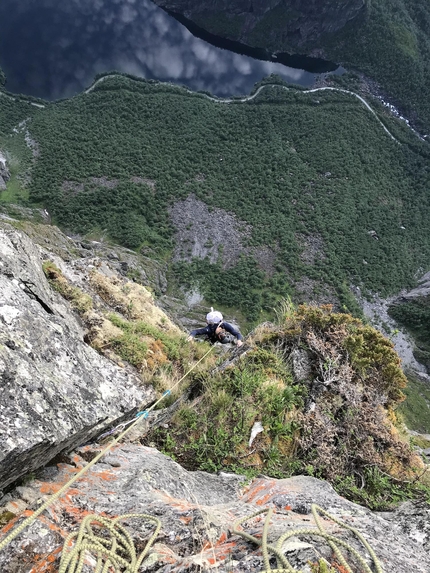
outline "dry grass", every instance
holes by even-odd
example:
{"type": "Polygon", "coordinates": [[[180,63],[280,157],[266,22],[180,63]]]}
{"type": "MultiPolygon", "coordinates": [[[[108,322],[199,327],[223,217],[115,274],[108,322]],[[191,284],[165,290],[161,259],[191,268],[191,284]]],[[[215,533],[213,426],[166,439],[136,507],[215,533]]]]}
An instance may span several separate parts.
{"type": "Polygon", "coordinates": [[[156,306],[153,296],[149,290],[139,284],[116,277],[110,278],[98,272],[94,272],[90,274],[90,283],[92,287],[104,302],[107,305],[113,310],[121,314],[130,320],[140,320],[169,332],[179,333],[180,329],[167,317],[163,311],[156,306]]]}
{"type": "Polygon", "coordinates": [[[91,310],[94,305],[90,296],[77,287],[72,286],[63,275],[60,269],[55,266],[51,261],[45,261],[43,265],[43,270],[51,286],[67,300],[71,303],[72,308],[77,311],[81,315],[83,315],[91,310]]]}

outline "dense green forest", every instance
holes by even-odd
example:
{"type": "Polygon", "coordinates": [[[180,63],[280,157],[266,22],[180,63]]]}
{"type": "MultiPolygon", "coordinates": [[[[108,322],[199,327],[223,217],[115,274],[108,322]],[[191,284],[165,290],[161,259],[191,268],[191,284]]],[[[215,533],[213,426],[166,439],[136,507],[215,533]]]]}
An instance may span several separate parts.
{"type": "Polygon", "coordinates": [[[414,274],[419,267],[427,268],[430,252],[429,145],[418,140],[403,124],[387,117],[382,118],[402,144],[392,141],[374,116],[354,97],[335,92],[304,93],[279,87],[264,89],[254,100],[244,103],[221,104],[178,87],[114,76],[100,81],[90,93],[47,105],[44,109],[0,97],[0,144],[7,147],[12,129],[24,118],[29,132],[39,145],[39,155],[31,170],[30,201],[48,209],[56,222],[69,231],[106,235],[133,249],[151,248],[167,260],[173,246],[174,231],[167,208],[176,200],[193,194],[209,205],[235,213],[238,219],[253,226],[249,246],[267,245],[276,253],[276,266],[273,277],[263,276],[249,256],[221,278],[217,266],[181,263],[181,270],[173,269],[183,282],[200,281],[203,292],[213,301],[219,290],[218,302],[242,305],[251,319],[257,319],[259,311],[272,305],[277,295],[287,295],[302,276],[334,286],[347,308],[353,297],[348,296],[350,283],[385,294],[414,283],[414,274]],[[249,288],[248,296],[237,296],[235,289],[213,288],[213,272],[221,284],[228,284],[230,280],[249,288]],[[307,241],[316,241],[320,248],[311,262],[306,257],[307,241]]]}
{"type": "MultiPolygon", "coordinates": [[[[305,51],[310,52],[316,48],[322,49],[327,58],[341,63],[346,69],[363,71],[371,80],[376,80],[390,100],[400,106],[404,114],[426,133],[430,131],[430,101],[428,97],[430,90],[430,6],[428,0],[367,0],[364,13],[353,19],[339,32],[325,35],[315,42],[299,48],[301,52],[305,51]]],[[[273,18],[269,11],[257,30],[251,35],[252,45],[265,47],[270,36],[267,32],[267,26],[272,30],[274,25],[280,30],[278,38],[282,38],[281,28],[287,26],[288,18],[287,8],[277,7],[273,9],[273,18]]],[[[281,44],[266,46],[271,49],[297,52],[297,46],[283,45],[280,39],[281,44]]]]}
{"type": "MultiPolygon", "coordinates": [[[[400,108],[403,114],[414,122],[417,127],[425,133],[430,132],[430,101],[428,97],[430,90],[430,5],[428,0],[368,0],[364,14],[351,21],[340,31],[332,35],[327,34],[319,40],[318,44],[330,59],[340,62],[346,69],[362,71],[369,79],[377,81],[388,99],[400,108]]],[[[308,45],[308,51],[316,47],[308,45]]]]}
{"type": "Polygon", "coordinates": [[[358,69],[371,78],[379,82],[382,88],[402,109],[407,116],[415,121],[419,128],[428,133],[430,129],[430,101],[428,97],[430,90],[430,6],[428,0],[372,0],[367,3],[367,10],[364,18],[350,23],[342,31],[331,38],[327,37],[322,39],[321,43],[325,48],[329,57],[342,62],[345,67],[358,69]]]}
{"type": "MultiPolygon", "coordinates": [[[[264,48],[272,52],[317,54],[329,60],[341,63],[346,69],[362,71],[369,78],[378,82],[386,96],[395,104],[427,134],[430,129],[430,102],[428,96],[430,89],[430,6],[428,0],[366,0],[364,11],[357,14],[339,31],[324,34],[316,39],[312,25],[316,10],[310,6],[302,10],[311,20],[305,24],[300,18],[301,9],[296,10],[292,1],[280,2],[263,14],[254,27],[246,26],[247,16],[243,9],[243,3],[232,0],[228,13],[218,12],[209,2],[207,11],[197,10],[190,16],[198,25],[216,35],[238,40],[253,47],[264,48]],[[298,29],[300,21],[303,28],[298,29]]],[[[335,2],[322,2],[321,10],[328,8],[323,17],[327,18],[331,7],[336,11],[335,2]]]]}

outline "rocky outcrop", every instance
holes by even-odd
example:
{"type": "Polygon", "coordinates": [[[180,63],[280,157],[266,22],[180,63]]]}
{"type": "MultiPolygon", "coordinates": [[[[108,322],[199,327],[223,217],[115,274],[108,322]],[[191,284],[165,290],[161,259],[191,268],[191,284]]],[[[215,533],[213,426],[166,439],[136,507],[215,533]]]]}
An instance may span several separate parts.
{"type": "MultiPolygon", "coordinates": [[[[429,510],[427,504],[405,504],[393,513],[376,514],[339,496],[327,482],[303,476],[280,480],[261,477],[244,487],[243,477],[230,474],[211,475],[203,472],[188,472],[172,460],[154,449],[138,445],[126,444],[118,446],[79,480],[62,500],[55,502],[50,511],[0,553],[0,566],[2,573],[31,573],[36,562],[38,571],[57,571],[65,536],[78,527],[83,517],[91,513],[112,517],[127,513],[143,513],[158,517],[161,522],[161,530],[142,570],[154,573],[206,571],[245,573],[266,570],[261,551],[257,546],[232,533],[234,521],[271,506],[275,510],[268,531],[268,541],[273,545],[282,534],[302,528],[318,531],[310,510],[314,502],[346,524],[357,529],[371,545],[384,570],[391,573],[425,573],[430,570],[429,539],[429,510]]],[[[33,507],[77,472],[94,454],[94,448],[86,447],[78,451],[69,463],[45,469],[38,479],[17,490],[14,498],[8,501],[10,509],[33,507]]],[[[310,565],[323,558],[332,563],[335,558],[324,540],[310,534],[293,536],[284,543],[282,550],[294,568],[310,573],[310,565]]],[[[327,532],[351,545],[371,564],[371,559],[354,535],[325,517],[322,521],[327,532]]],[[[126,521],[126,527],[142,551],[155,525],[145,520],[131,519],[126,521]]],[[[250,518],[241,528],[255,537],[261,537],[265,516],[250,518]]],[[[21,521],[15,519],[6,526],[9,531],[21,521]]],[[[347,562],[355,563],[350,554],[347,562]]]]}
{"type": "Polygon", "coordinates": [[[418,372],[419,377],[430,384],[430,278],[430,272],[426,272],[418,281],[417,286],[409,291],[405,291],[390,301],[390,305],[388,309],[391,316],[396,320],[412,334],[415,342],[413,353],[417,361],[423,365],[423,370],[428,374],[424,374],[422,371],[418,372]]]}
{"type": "Polygon", "coordinates": [[[42,270],[41,250],[27,236],[6,223],[0,223],[0,433],[0,488],[7,486],[21,476],[45,464],[61,451],[68,451],[96,436],[101,430],[111,423],[132,415],[140,406],[153,398],[153,391],[143,387],[140,379],[130,371],[117,365],[100,355],[84,342],[84,331],[78,318],[64,300],[51,289],[42,270]]]}
{"type": "Polygon", "coordinates": [[[418,285],[410,291],[402,293],[397,299],[393,300],[393,304],[397,304],[421,298],[426,297],[430,297],[430,273],[429,271],[418,280],[418,285]]]}
{"type": "Polygon", "coordinates": [[[0,149],[0,191],[6,189],[6,183],[10,178],[10,172],[6,164],[6,158],[2,153],[0,149]]]}
{"type": "MultiPolygon", "coordinates": [[[[175,202],[170,209],[170,217],[176,230],[173,260],[191,262],[195,259],[206,259],[213,264],[218,262],[225,268],[231,268],[238,262],[243,255],[253,257],[269,277],[274,272],[276,255],[272,248],[266,247],[254,247],[246,246],[252,235],[252,226],[239,219],[232,213],[216,207],[209,208],[205,203],[197,198],[194,194],[190,194],[186,199],[175,202]]],[[[204,177],[203,173],[199,177],[204,177]]]]}
{"type": "Polygon", "coordinates": [[[305,2],[298,0],[215,0],[211,1],[189,0],[154,0],[156,4],[171,12],[181,14],[204,29],[214,34],[249,45],[279,51],[311,46],[324,34],[334,33],[344,27],[347,22],[355,18],[364,10],[366,0],[348,0],[341,2],[334,0],[312,0],[305,2]]]}

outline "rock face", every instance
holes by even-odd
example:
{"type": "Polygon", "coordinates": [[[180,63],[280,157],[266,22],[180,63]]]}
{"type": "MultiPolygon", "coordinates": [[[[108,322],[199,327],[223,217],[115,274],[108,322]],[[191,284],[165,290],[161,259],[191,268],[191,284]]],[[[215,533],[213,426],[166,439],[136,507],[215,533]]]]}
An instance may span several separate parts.
{"type": "Polygon", "coordinates": [[[430,275],[429,271],[418,280],[418,285],[408,292],[404,291],[398,296],[390,301],[389,311],[394,318],[414,335],[415,343],[413,350],[414,357],[424,366],[418,372],[419,377],[430,384],[430,275]]]}
{"type": "Polygon", "coordinates": [[[222,260],[225,267],[233,266],[246,251],[243,243],[250,237],[251,227],[242,221],[238,221],[234,215],[216,207],[209,212],[208,206],[193,195],[191,195],[184,200],[176,202],[170,210],[171,219],[176,229],[174,261],[183,260],[190,262],[195,258],[209,259],[210,263],[216,263],[222,251],[222,260]]]}
{"type": "Polygon", "coordinates": [[[69,305],[49,287],[43,272],[40,250],[27,236],[8,225],[0,223],[0,425],[1,432],[0,453],[0,488],[7,486],[21,476],[45,464],[61,451],[70,450],[95,436],[110,423],[132,415],[142,404],[153,398],[153,390],[142,388],[138,378],[98,354],[83,341],[84,333],[77,317],[72,312],[69,305]]]}
{"type": "Polygon", "coordinates": [[[6,183],[10,178],[10,173],[7,167],[6,162],[6,158],[5,158],[0,149],[0,191],[6,189],[6,183]]]}
{"type": "Polygon", "coordinates": [[[176,229],[175,242],[174,261],[184,260],[190,262],[194,259],[208,259],[210,263],[220,262],[224,268],[231,268],[237,263],[242,255],[253,257],[264,271],[269,275],[273,274],[275,265],[276,255],[270,247],[252,247],[246,246],[246,242],[251,238],[252,226],[240,220],[233,214],[219,208],[213,208],[209,210],[208,206],[191,193],[187,198],[176,202],[170,209],[170,216],[173,224],[176,229]]]}
{"type": "Polygon", "coordinates": [[[401,303],[417,299],[424,297],[430,297],[430,271],[420,278],[418,282],[418,286],[413,289],[409,292],[403,293],[397,299],[393,301],[394,304],[401,303]]]}
{"type": "MultiPolygon", "coordinates": [[[[72,531],[76,531],[82,519],[88,512],[112,517],[126,513],[144,513],[160,518],[162,528],[142,569],[152,573],[189,573],[199,571],[247,573],[266,570],[260,549],[232,532],[234,521],[271,506],[275,510],[269,526],[268,539],[273,546],[282,534],[302,528],[318,531],[311,513],[311,504],[316,503],[336,518],[358,530],[370,544],[385,571],[392,573],[425,573],[430,570],[429,539],[429,510],[427,505],[405,504],[395,512],[377,515],[337,495],[329,484],[311,477],[300,476],[282,480],[263,478],[255,479],[250,485],[244,486],[242,477],[229,474],[212,475],[201,472],[188,472],[156,450],[138,445],[127,444],[117,446],[85,475],[62,500],[57,502],[27,530],[0,553],[0,566],[2,573],[29,573],[36,570],[41,571],[58,571],[60,555],[65,536],[72,531]]],[[[51,493],[79,470],[93,454],[94,449],[87,446],[74,455],[72,463],[44,469],[38,479],[16,491],[22,497],[9,501],[10,508],[37,507],[37,501],[51,493]]],[[[311,573],[310,565],[323,557],[333,563],[332,551],[321,538],[307,534],[290,537],[281,549],[293,567],[306,573],[311,573]]],[[[321,522],[327,532],[351,545],[371,564],[371,559],[353,534],[324,517],[321,522]]],[[[126,521],[126,526],[141,551],[154,528],[151,522],[134,519],[126,521]]],[[[255,537],[261,537],[265,516],[257,516],[245,522],[242,529],[255,537]]],[[[6,526],[9,531],[21,521],[15,519],[6,526]]],[[[350,564],[356,563],[350,555],[347,559],[350,564]]]]}
{"type": "Polygon", "coordinates": [[[279,51],[310,46],[324,34],[338,31],[349,21],[357,17],[365,9],[365,0],[348,0],[341,2],[334,0],[312,0],[305,2],[298,0],[214,0],[210,1],[190,0],[154,0],[155,3],[169,11],[183,15],[211,33],[253,46],[279,51]]]}

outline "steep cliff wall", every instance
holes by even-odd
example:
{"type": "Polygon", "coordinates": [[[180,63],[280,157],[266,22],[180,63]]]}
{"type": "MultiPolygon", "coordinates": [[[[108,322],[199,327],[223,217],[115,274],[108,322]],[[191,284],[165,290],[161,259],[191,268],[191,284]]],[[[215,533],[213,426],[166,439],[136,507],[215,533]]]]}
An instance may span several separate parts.
{"type": "Polygon", "coordinates": [[[335,0],[311,0],[305,3],[298,0],[217,0],[202,2],[198,0],[155,0],[155,3],[169,11],[183,15],[211,33],[247,44],[277,50],[285,50],[304,46],[318,39],[322,34],[337,32],[349,21],[357,17],[364,10],[365,0],[349,0],[340,3],[335,0]]]}
{"type": "Polygon", "coordinates": [[[50,288],[43,272],[41,250],[23,233],[4,223],[0,223],[0,481],[1,489],[21,476],[45,464],[62,450],[69,450],[95,436],[110,423],[131,414],[153,397],[153,389],[144,387],[138,376],[106,359],[85,343],[82,325],[70,305],[50,288]]]}
{"type": "MultiPolygon", "coordinates": [[[[118,326],[129,318],[134,352],[140,349],[139,328],[148,347],[147,363],[164,364],[163,341],[170,364],[165,377],[174,376],[184,350],[195,360],[199,345],[191,345],[155,304],[147,288],[116,275],[114,253],[105,259],[94,256],[88,243],[71,241],[56,228],[12,221],[14,226],[0,222],[0,487],[47,463],[58,451],[69,450],[93,437],[104,426],[132,414],[142,401],[153,400],[152,389],[142,389],[142,378],[126,364],[108,360],[84,343],[84,325],[93,324],[92,337],[102,321],[109,322],[109,309],[115,308],[118,326]],[[52,289],[52,285],[75,305],[76,312],[52,289]],[[151,333],[158,325],[156,346],[149,349],[151,333]],[[172,355],[168,356],[169,332],[178,337],[175,346],[170,338],[172,355]],[[39,233],[37,246],[28,235],[39,233]],[[42,260],[50,281],[49,285],[42,270],[42,260]],[[92,309],[83,311],[88,298],[92,309]]],[[[230,474],[211,475],[201,471],[190,472],[152,448],[154,435],[145,436],[137,427],[128,439],[136,443],[119,445],[88,472],[60,501],[0,554],[0,568],[3,573],[25,573],[58,569],[64,538],[90,511],[110,516],[139,511],[159,517],[163,528],[145,565],[150,572],[212,570],[222,573],[256,571],[263,569],[261,552],[232,532],[234,520],[262,509],[277,509],[270,523],[270,543],[288,530],[311,526],[310,503],[315,503],[358,528],[369,539],[380,561],[393,573],[412,570],[421,573],[427,572],[429,539],[428,510],[426,503],[406,504],[395,513],[377,515],[338,496],[327,482],[299,475],[290,479],[258,478],[245,488],[242,476],[230,474]],[[143,439],[150,440],[151,447],[142,446],[143,439]]],[[[310,388],[307,404],[306,437],[316,427],[320,441],[318,449],[322,458],[331,445],[339,443],[341,454],[328,459],[333,476],[345,457],[346,441],[333,440],[335,422],[365,445],[366,440],[356,434],[353,417],[363,395],[367,410],[355,417],[365,437],[378,446],[378,455],[391,440],[409,472],[412,458],[407,447],[398,442],[394,428],[383,427],[382,404],[393,401],[398,387],[382,388],[383,379],[372,365],[372,383],[362,376],[359,383],[347,384],[347,376],[353,374],[331,344],[347,332],[328,328],[329,336],[318,341],[301,315],[303,334],[294,329],[291,315],[285,333],[268,323],[247,340],[248,348],[225,361],[219,392],[214,371],[200,372],[191,392],[207,387],[211,396],[232,415],[236,441],[239,429],[238,420],[248,407],[247,422],[242,422],[243,444],[248,444],[249,426],[258,414],[249,404],[258,404],[270,415],[252,451],[240,456],[228,443],[228,418],[220,419],[221,441],[230,448],[222,457],[223,468],[234,451],[234,459],[249,460],[249,470],[262,452],[285,456],[294,455],[288,445],[298,437],[293,408],[302,406],[298,385],[303,379],[310,388]],[[300,336],[301,346],[291,355],[292,373],[281,362],[287,355],[288,345],[276,343],[276,354],[270,354],[269,342],[290,333],[300,336]],[[273,430],[292,433],[291,438],[269,442],[273,430]],[[229,406],[228,393],[231,380],[235,387],[234,407],[229,406]],[[262,392],[251,402],[245,391],[261,387],[262,392]],[[317,356],[321,366],[315,371],[309,361],[311,355],[317,356]],[[251,378],[264,367],[264,378],[251,378]],[[374,440],[369,424],[379,432],[374,440]],[[272,412],[270,403],[283,410],[272,412]],[[246,408],[238,402],[245,395],[246,408]]],[[[26,509],[36,509],[47,493],[55,492],[101,450],[100,446],[94,443],[62,457],[62,463],[36,471],[38,477],[0,498],[0,526],[10,520],[0,535],[12,530],[26,509]]],[[[197,432],[192,449],[174,447],[174,455],[184,463],[184,456],[198,460],[198,443],[204,444],[206,460],[211,460],[209,449],[220,452],[216,434],[209,432],[199,406],[206,401],[199,396],[177,413],[178,418],[193,422],[187,433],[197,432]]],[[[308,563],[334,559],[329,548],[318,538],[312,542],[292,540],[282,549],[295,567],[311,572],[308,563]]],[[[322,310],[309,309],[309,317],[317,322],[319,331],[353,319],[340,314],[327,319],[322,310]]],[[[141,535],[141,524],[126,523],[138,546],[145,542],[141,535]]],[[[259,537],[263,525],[260,518],[243,527],[259,537]]],[[[391,347],[367,327],[364,333],[376,344],[391,347]]],[[[339,527],[325,520],[327,531],[338,536],[339,527]]],[[[392,448],[387,458],[388,472],[396,462],[392,448]]],[[[159,428],[171,431],[175,423],[171,418],[159,428]]],[[[360,544],[348,533],[347,541],[360,551],[360,544]]],[[[365,487],[364,472],[351,471],[351,480],[357,474],[365,487]]],[[[113,351],[122,337],[117,326],[113,351]]],[[[281,476],[280,465],[267,470],[281,476]]],[[[175,442],[172,438],[163,445],[166,450],[175,442]]],[[[378,467],[365,461],[364,469],[378,467]]],[[[301,441],[302,455],[307,443],[301,441]]]]}

